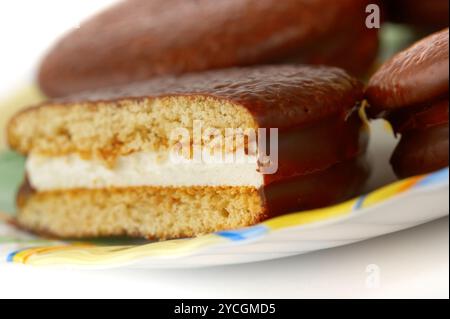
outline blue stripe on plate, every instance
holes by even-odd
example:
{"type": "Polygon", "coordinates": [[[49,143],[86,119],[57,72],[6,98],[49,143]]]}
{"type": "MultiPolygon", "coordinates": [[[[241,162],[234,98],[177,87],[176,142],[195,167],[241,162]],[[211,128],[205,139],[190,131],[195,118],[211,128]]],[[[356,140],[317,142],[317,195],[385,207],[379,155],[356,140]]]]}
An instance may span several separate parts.
{"type": "Polygon", "coordinates": [[[267,226],[263,225],[259,225],[255,226],[237,230],[224,231],[216,232],[216,235],[226,238],[233,241],[240,241],[258,237],[262,235],[267,233],[269,230],[267,226]]]}
{"type": "Polygon", "coordinates": [[[14,257],[21,251],[23,250],[18,250],[16,251],[15,251],[7,255],[6,260],[6,262],[11,263],[14,261],[14,257]]]}
{"type": "Polygon", "coordinates": [[[364,196],[360,196],[357,200],[353,208],[353,212],[354,211],[361,209],[365,200],[367,197],[367,195],[362,195],[364,196]]]}
{"type": "Polygon", "coordinates": [[[418,183],[416,186],[431,186],[431,185],[448,183],[449,179],[449,169],[448,167],[446,168],[441,170],[434,173],[430,174],[425,177],[420,181],[418,183]]]}

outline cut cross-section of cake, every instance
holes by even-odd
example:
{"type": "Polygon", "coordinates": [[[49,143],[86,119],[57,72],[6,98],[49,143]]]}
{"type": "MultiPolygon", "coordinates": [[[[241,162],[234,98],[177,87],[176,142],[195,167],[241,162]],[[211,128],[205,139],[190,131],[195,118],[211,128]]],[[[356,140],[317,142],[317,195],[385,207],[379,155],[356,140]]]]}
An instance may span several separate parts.
{"type": "Polygon", "coordinates": [[[18,221],[23,227],[33,231],[63,237],[86,237],[123,235],[152,238],[179,238],[252,225],[268,218],[293,211],[323,207],[349,198],[360,192],[368,174],[365,153],[368,134],[366,125],[359,113],[363,98],[362,84],[338,68],[298,66],[261,66],[249,68],[240,68],[163,78],[49,101],[19,113],[9,122],[8,135],[11,147],[27,156],[26,179],[18,195],[18,221]]]}

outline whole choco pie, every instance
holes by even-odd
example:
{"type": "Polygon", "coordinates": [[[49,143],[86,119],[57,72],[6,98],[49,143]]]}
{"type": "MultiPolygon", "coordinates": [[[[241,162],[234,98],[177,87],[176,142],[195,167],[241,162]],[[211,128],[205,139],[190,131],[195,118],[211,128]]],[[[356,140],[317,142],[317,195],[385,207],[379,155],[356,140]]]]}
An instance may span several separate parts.
{"type": "MultiPolygon", "coordinates": [[[[27,179],[18,196],[18,220],[22,226],[34,231],[64,237],[112,236],[117,235],[164,238],[188,237],[216,231],[249,226],[271,217],[295,211],[322,207],[348,199],[361,192],[369,172],[365,157],[368,135],[367,128],[359,113],[364,96],[363,85],[343,70],[329,67],[284,65],[237,68],[171,77],[161,77],[148,81],[51,100],[17,114],[8,125],[9,142],[13,149],[27,155],[26,173],[27,179]],[[173,162],[169,157],[172,147],[179,145],[171,139],[171,132],[182,127],[192,136],[198,128],[199,121],[204,129],[213,128],[226,140],[226,130],[266,129],[270,136],[270,150],[273,146],[271,129],[278,128],[278,149],[270,154],[277,154],[277,169],[267,174],[262,171],[265,162],[259,154],[267,154],[258,145],[257,152],[246,144],[246,157],[252,161],[224,163],[173,162]]],[[[222,152],[233,155],[234,148],[225,145],[222,152]]]]}
{"type": "Polygon", "coordinates": [[[365,28],[365,7],[374,0],[341,0],[337,1],[321,0],[218,0],[129,0],[124,1],[92,18],[64,38],[50,51],[40,67],[39,82],[41,89],[50,97],[63,96],[82,91],[144,80],[157,76],[184,73],[246,65],[288,63],[323,64],[341,67],[356,75],[362,75],[370,68],[377,54],[378,43],[377,30],[365,28]]]}
{"type": "Polygon", "coordinates": [[[448,126],[449,106],[448,90],[449,86],[449,30],[445,29],[422,40],[395,56],[381,67],[371,79],[366,92],[370,105],[369,112],[372,117],[384,117],[391,123],[396,133],[401,134],[401,140],[394,153],[391,160],[394,170],[399,177],[406,177],[431,172],[448,166],[449,159],[448,155],[449,147],[448,138],[449,130],[448,126]]]}

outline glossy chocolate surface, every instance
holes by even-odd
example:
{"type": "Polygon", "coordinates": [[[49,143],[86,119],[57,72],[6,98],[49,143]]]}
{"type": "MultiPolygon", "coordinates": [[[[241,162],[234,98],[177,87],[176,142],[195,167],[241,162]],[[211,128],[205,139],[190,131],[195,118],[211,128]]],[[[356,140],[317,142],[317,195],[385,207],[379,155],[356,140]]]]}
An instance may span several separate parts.
{"type": "Polygon", "coordinates": [[[394,153],[391,159],[391,163],[395,172],[398,177],[402,178],[429,173],[449,166],[449,127],[447,123],[423,129],[409,131],[402,134],[401,140],[394,153]]]}
{"type": "Polygon", "coordinates": [[[385,111],[413,106],[436,100],[443,97],[448,94],[449,86],[449,32],[448,29],[436,33],[420,41],[408,49],[399,53],[381,67],[371,79],[366,92],[368,98],[371,106],[370,111],[373,116],[378,116],[385,111]]]}
{"type": "Polygon", "coordinates": [[[421,107],[417,107],[413,109],[399,110],[390,114],[388,118],[392,125],[396,133],[401,134],[401,139],[394,152],[391,158],[391,164],[397,176],[401,178],[405,178],[421,174],[426,174],[447,167],[449,164],[448,118],[449,114],[449,103],[448,98],[421,107]]]}
{"type": "Polygon", "coordinates": [[[279,149],[278,154],[279,158],[278,171],[274,174],[270,174],[264,175],[264,181],[266,185],[282,181],[288,180],[301,175],[314,174],[315,172],[325,170],[336,164],[356,158],[364,154],[366,150],[368,141],[368,130],[360,118],[358,112],[354,111],[348,118],[336,117],[331,117],[318,123],[305,127],[279,131],[279,149]]]}
{"type": "MultiPolygon", "coordinates": [[[[366,29],[364,22],[362,22],[352,30],[341,34],[334,34],[328,39],[322,41],[314,45],[307,49],[301,48],[280,60],[279,63],[294,63],[335,66],[343,69],[358,77],[365,78],[371,71],[379,51],[379,35],[376,29],[366,29]]],[[[374,3],[377,1],[371,1],[374,3]]]]}
{"type": "Polygon", "coordinates": [[[401,139],[392,156],[391,161],[394,170],[398,177],[403,178],[428,173],[448,166],[448,115],[449,105],[448,101],[449,83],[449,30],[445,29],[420,41],[408,49],[398,54],[382,66],[378,72],[372,77],[366,92],[370,105],[368,112],[371,117],[385,117],[392,125],[395,132],[401,134],[401,139]]]}
{"type": "Polygon", "coordinates": [[[369,167],[364,156],[360,156],[334,165],[327,169],[322,171],[318,171],[310,174],[298,176],[269,185],[262,189],[261,193],[265,201],[267,217],[272,217],[291,212],[325,207],[340,202],[344,201],[360,194],[369,175],[369,167]]]}
{"type": "Polygon", "coordinates": [[[63,96],[81,91],[145,80],[156,76],[249,65],[278,63],[284,60],[346,67],[353,72],[365,71],[371,66],[377,50],[377,30],[365,28],[366,4],[375,2],[370,0],[341,0],[337,1],[321,0],[224,0],[217,1],[205,0],[130,0],[122,2],[88,21],[57,43],[42,63],[39,74],[39,82],[42,89],[48,96],[63,96]]]}

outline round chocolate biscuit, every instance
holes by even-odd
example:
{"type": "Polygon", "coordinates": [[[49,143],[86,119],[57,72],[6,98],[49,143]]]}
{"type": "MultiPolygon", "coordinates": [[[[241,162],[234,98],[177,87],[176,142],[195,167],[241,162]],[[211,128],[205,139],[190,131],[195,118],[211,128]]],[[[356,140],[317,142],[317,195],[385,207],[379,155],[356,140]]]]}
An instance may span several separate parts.
{"type": "Polygon", "coordinates": [[[401,52],[385,63],[371,79],[366,92],[370,105],[368,112],[371,117],[382,117],[388,120],[393,126],[395,133],[401,134],[401,139],[391,158],[391,163],[396,174],[401,178],[428,173],[447,167],[449,162],[448,147],[448,124],[449,104],[448,100],[449,76],[449,35],[447,28],[420,41],[405,51],[401,52]]]}
{"type": "Polygon", "coordinates": [[[338,1],[320,0],[223,0],[219,1],[201,0],[131,0],[122,2],[92,18],[58,42],[43,61],[38,75],[41,88],[49,97],[63,96],[82,91],[144,80],[157,76],[249,65],[294,62],[324,64],[347,68],[349,72],[362,73],[370,67],[377,53],[377,30],[365,28],[365,9],[370,0],[342,0],[338,1]]]}
{"type": "Polygon", "coordinates": [[[419,105],[448,95],[449,83],[449,32],[448,28],[420,41],[404,51],[400,52],[384,64],[372,77],[367,88],[366,93],[371,105],[370,112],[375,115],[387,111],[392,111],[406,107],[419,105]]]}

